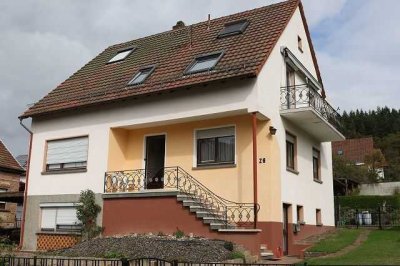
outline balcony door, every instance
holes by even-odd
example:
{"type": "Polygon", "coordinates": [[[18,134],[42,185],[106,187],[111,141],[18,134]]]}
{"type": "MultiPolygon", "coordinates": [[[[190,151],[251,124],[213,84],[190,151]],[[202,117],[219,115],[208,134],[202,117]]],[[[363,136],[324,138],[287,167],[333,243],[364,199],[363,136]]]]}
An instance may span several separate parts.
{"type": "Polygon", "coordinates": [[[147,136],[145,140],[145,181],[147,189],[160,189],[164,188],[164,170],[165,164],[164,166],[165,160],[165,135],[159,135],[155,136],[147,136]]]}
{"type": "Polygon", "coordinates": [[[288,65],[286,65],[286,74],[287,94],[287,99],[286,97],[287,103],[287,109],[291,109],[296,108],[296,99],[295,80],[295,71],[288,65]]]}

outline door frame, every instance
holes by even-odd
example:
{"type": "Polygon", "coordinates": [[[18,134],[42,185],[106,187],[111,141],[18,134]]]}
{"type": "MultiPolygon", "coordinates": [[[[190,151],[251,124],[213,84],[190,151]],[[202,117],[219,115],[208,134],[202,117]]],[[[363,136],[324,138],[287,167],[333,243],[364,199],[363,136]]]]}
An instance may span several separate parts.
{"type": "Polygon", "coordinates": [[[287,203],[283,202],[282,205],[282,245],[282,251],[284,255],[288,255],[289,253],[289,245],[290,241],[289,239],[290,235],[290,231],[289,226],[291,223],[291,218],[292,204],[287,203]],[[285,229],[286,226],[286,232],[284,231],[285,229]],[[286,217],[286,219],[283,218],[286,217]],[[285,214],[286,211],[286,216],[285,214]]]}
{"type": "MultiPolygon", "coordinates": [[[[167,133],[165,132],[161,132],[163,133],[154,133],[144,134],[143,137],[143,141],[142,160],[142,170],[143,168],[145,172],[146,170],[146,159],[145,161],[147,150],[147,138],[150,137],[160,136],[164,136],[165,141],[164,142],[164,168],[168,166],[166,166],[167,157],[166,159],[167,151],[167,133]]],[[[143,181],[144,182],[145,182],[144,178],[143,181]]],[[[145,187],[144,185],[143,183],[143,187],[145,187]]],[[[145,174],[146,176],[146,173],[145,174]]]]}

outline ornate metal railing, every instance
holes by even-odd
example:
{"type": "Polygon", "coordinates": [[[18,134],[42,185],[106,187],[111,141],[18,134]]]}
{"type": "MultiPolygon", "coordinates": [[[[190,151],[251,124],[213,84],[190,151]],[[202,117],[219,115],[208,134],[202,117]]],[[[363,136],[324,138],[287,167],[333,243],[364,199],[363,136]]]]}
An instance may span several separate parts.
{"type": "Polygon", "coordinates": [[[149,188],[153,188],[154,182],[163,182],[163,188],[168,189],[177,189],[179,193],[187,196],[207,210],[211,216],[216,218],[224,224],[226,228],[255,228],[257,213],[260,205],[252,203],[239,203],[227,200],[219,196],[213,192],[180,167],[164,167],[151,176],[146,176],[146,173],[153,172],[144,169],[121,171],[105,172],[104,193],[136,192],[144,190],[149,188]]]}
{"type": "Polygon", "coordinates": [[[306,83],[301,85],[289,86],[281,87],[281,92],[280,96],[281,104],[281,110],[298,109],[304,108],[311,107],[319,114],[328,122],[333,125],[336,129],[340,130],[341,128],[340,122],[339,120],[340,116],[336,110],[318,93],[319,92],[306,83]]]}

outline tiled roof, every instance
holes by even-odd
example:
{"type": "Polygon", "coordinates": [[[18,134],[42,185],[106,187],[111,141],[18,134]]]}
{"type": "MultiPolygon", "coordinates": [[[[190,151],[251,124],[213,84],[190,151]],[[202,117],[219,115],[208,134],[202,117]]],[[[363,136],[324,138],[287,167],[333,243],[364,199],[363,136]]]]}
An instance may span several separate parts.
{"type": "Polygon", "coordinates": [[[349,139],[342,141],[338,141],[332,142],[332,151],[333,155],[339,155],[355,163],[364,163],[365,155],[371,155],[374,149],[373,144],[373,140],[372,136],[367,138],[349,139]]]}
{"type": "Polygon", "coordinates": [[[25,112],[22,118],[64,110],[73,109],[106,102],[111,102],[174,89],[191,86],[207,82],[222,80],[238,77],[255,77],[261,69],[297,7],[300,6],[303,18],[304,14],[299,0],[290,0],[284,2],[260,8],[195,24],[178,29],[111,46],[105,50],[25,112]],[[189,75],[184,75],[184,71],[196,56],[217,51],[224,51],[224,55],[213,71],[189,75]],[[226,23],[243,19],[250,21],[249,25],[243,34],[224,38],[217,38],[218,34],[226,23]],[[127,84],[139,69],[153,64],[157,65],[154,72],[143,84],[136,86],[128,86],[127,84]],[[106,63],[119,51],[132,46],[137,48],[125,60],[110,64],[106,63]]]}
{"type": "Polygon", "coordinates": [[[0,141],[0,168],[10,170],[12,170],[16,171],[23,172],[23,169],[11,154],[5,146],[1,140],[0,141]]]}

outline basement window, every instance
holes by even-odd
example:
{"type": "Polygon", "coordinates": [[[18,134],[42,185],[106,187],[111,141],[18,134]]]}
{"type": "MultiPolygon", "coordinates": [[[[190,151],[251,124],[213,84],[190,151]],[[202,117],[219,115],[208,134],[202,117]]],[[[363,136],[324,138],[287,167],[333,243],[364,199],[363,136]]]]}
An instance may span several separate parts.
{"type": "Polygon", "coordinates": [[[81,224],[77,216],[75,204],[71,203],[45,203],[40,205],[41,213],[41,231],[60,232],[80,232],[81,228],[81,224]]]}
{"type": "Polygon", "coordinates": [[[215,67],[223,55],[223,52],[217,52],[210,54],[197,56],[187,68],[185,71],[185,74],[192,74],[201,72],[210,71],[215,67]]]}
{"type": "Polygon", "coordinates": [[[133,52],[134,48],[130,48],[122,50],[121,50],[116,53],[108,62],[108,63],[112,63],[124,60],[127,57],[133,52]]]}
{"type": "Polygon", "coordinates": [[[218,37],[219,38],[221,38],[235,35],[242,34],[246,29],[249,24],[250,23],[246,20],[242,20],[240,21],[236,21],[225,24],[224,28],[219,32],[218,37]]]}
{"type": "Polygon", "coordinates": [[[128,85],[137,85],[143,83],[151,74],[154,71],[155,67],[156,66],[149,66],[151,67],[146,67],[139,70],[135,75],[129,82],[128,85]]]}

